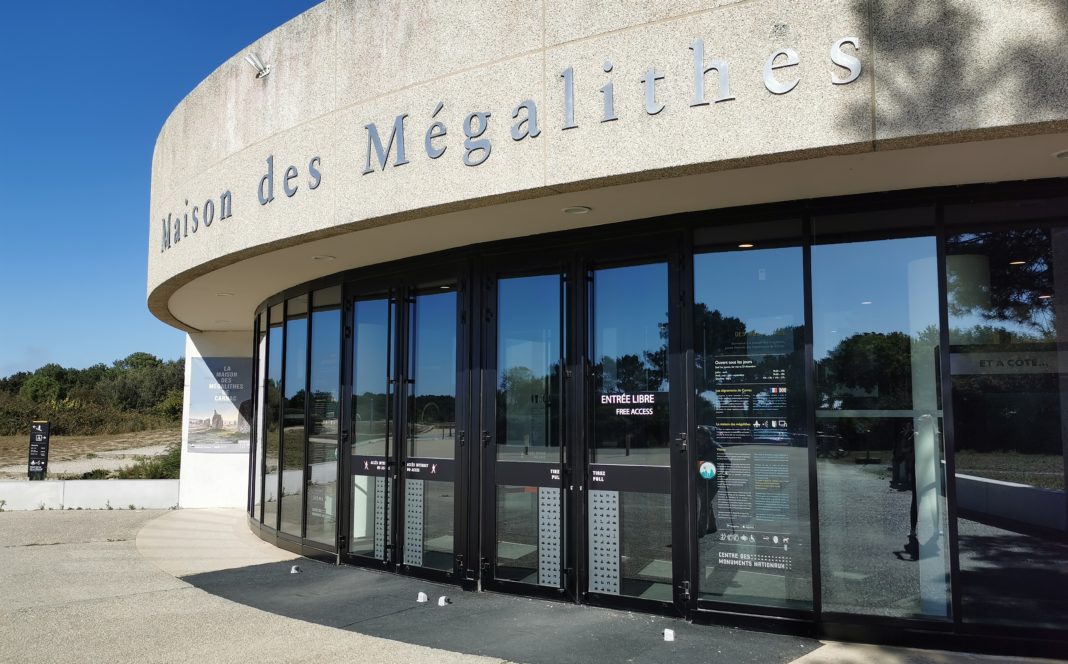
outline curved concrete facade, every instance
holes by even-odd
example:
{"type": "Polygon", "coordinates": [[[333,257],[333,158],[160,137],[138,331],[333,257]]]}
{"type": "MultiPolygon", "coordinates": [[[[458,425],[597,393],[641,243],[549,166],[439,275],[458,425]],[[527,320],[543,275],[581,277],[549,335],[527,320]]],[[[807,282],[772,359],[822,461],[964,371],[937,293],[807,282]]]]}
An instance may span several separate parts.
{"type": "Polygon", "coordinates": [[[148,304],[157,318],[186,330],[250,330],[256,305],[289,286],[338,271],[480,242],[694,210],[915,187],[1067,176],[1068,161],[1051,157],[1068,145],[1068,5],[1058,0],[1029,0],[1007,4],[945,0],[918,5],[904,0],[820,0],[816,2],[689,0],[666,3],[591,2],[374,3],[328,0],[260,39],[219,67],[174,110],[160,133],[153,158],[148,255],[148,304]],[[271,68],[261,79],[244,57],[251,52],[271,68]],[[577,217],[561,211],[577,204],[593,210],[577,217]]]}

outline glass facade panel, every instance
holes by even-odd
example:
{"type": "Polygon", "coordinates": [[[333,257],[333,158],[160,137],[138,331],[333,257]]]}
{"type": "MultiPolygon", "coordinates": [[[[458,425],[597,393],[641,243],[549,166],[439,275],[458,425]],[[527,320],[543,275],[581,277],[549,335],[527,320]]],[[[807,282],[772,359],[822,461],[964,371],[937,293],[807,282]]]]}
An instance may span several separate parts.
{"type": "Polygon", "coordinates": [[[821,568],[824,611],[935,619],[949,618],[950,606],[938,359],[939,339],[938,288],[935,238],[916,238],[824,245],[812,247],[812,295],[815,372],[821,568]]]}
{"type": "Polygon", "coordinates": [[[337,518],[337,482],[340,404],[339,391],[340,383],[341,317],[339,288],[314,292],[311,325],[310,406],[307,471],[306,539],[333,546],[335,542],[337,518]]]}
{"type": "Polygon", "coordinates": [[[412,309],[413,313],[410,325],[412,333],[410,365],[412,380],[407,453],[409,457],[454,459],[456,383],[456,291],[450,290],[417,295],[412,309]]]}
{"type": "Polygon", "coordinates": [[[279,467],[282,431],[281,426],[283,354],[283,307],[279,305],[270,309],[265,394],[266,409],[265,438],[264,489],[263,524],[272,528],[277,528],[280,471],[279,467]]]}
{"type": "Polygon", "coordinates": [[[528,461],[560,463],[559,420],[559,399],[561,360],[561,279],[558,274],[498,280],[497,390],[497,461],[528,461]]]}
{"type": "Polygon", "coordinates": [[[1062,629],[1068,627],[1066,516],[1064,458],[1068,437],[1068,363],[1066,326],[1058,319],[1068,298],[1068,229],[1037,226],[1003,231],[959,232],[946,238],[946,268],[955,445],[955,462],[962,617],[964,621],[1062,629]]]}
{"type": "Polygon", "coordinates": [[[451,286],[441,286],[416,295],[410,307],[409,367],[411,378],[409,385],[408,413],[404,560],[406,564],[448,570],[454,569],[454,502],[456,409],[457,295],[451,286]]]}
{"type": "Polygon", "coordinates": [[[256,392],[254,424],[255,437],[254,443],[252,476],[253,480],[252,515],[255,520],[262,520],[263,465],[265,438],[265,414],[267,378],[266,372],[267,362],[267,330],[265,314],[261,313],[256,319],[256,354],[257,360],[255,388],[256,392]]]}
{"type": "Polygon", "coordinates": [[[605,258],[581,243],[546,275],[499,277],[504,260],[472,257],[469,274],[485,278],[461,293],[454,280],[413,288],[404,274],[390,273],[392,287],[342,303],[340,286],[318,291],[263,310],[256,317],[252,514],[267,527],[328,547],[345,536],[344,552],[377,561],[374,566],[434,578],[471,580],[504,590],[520,582],[593,603],[652,601],[680,610],[731,611],[952,635],[1056,635],[1068,630],[1068,508],[1065,460],[1068,449],[1068,329],[1057,320],[1068,303],[1067,219],[1055,203],[961,198],[953,205],[933,204],[928,194],[918,207],[865,210],[815,204],[805,219],[705,225],[679,231],[703,247],[693,255],[672,249],[669,262],[613,262],[572,277],[572,270],[605,258]],[[338,480],[340,454],[349,454],[347,476],[338,480]],[[935,238],[936,218],[949,230],[935,238]],[[960,567],[951,585],[950,562],[960,567]]]}
{"type": "Polygon", "coordinates": [[[305,458],[305,419],[308,336],[308,296],[304,295],[287,301],[285,330],[286,338],[283,407],[282,466],[282,484],[280,500],[280,531],[297,536],[302,536],[303,497],[305,458]]]}
{"type": "Polygon", "coordinates": [[[801,247],[700,254],[694,257],[695,304],[694,313],[697,466],[693,469],[697,502],[694,512],[700,573],[696,583],[703,599],[808,609],[812,601],[808,471],[809,465],[805,384],[803,259],[801,247]]]}
{"type": "Polygon", "coordinates": [[[562,280],[559,274],[498,279],[497,295],[496,402],[496,547],[496,574],[498,578],[555,587],[561,585],[562,510],[560,496],[560,394],[562,358],[562,280]],[[510,478],[517,478],[530,484],[516,485],[510,478]]]}
{"type": "Polygon", "coordinates": [[[668,301],[667,264],[657,263],[599,270],[592,273],[590,318],[592,375],[592,435],[589,504],[590,591],[668,601],[672,598],[671,504],[668,369],[668,301]]]}
{"type": "Polygon", "coordinates": [[[392,453],[391,443],[393,415],[391,378],[393,351],[392,333],[394,329],[393,308],[388,298],[355,301],[353,308],[353,352],[351,422],[351,515],[349,553],[385,560],[392,541],[389,525],[390,515],[390,484],[387,471],[387,460],[392,453]]]}

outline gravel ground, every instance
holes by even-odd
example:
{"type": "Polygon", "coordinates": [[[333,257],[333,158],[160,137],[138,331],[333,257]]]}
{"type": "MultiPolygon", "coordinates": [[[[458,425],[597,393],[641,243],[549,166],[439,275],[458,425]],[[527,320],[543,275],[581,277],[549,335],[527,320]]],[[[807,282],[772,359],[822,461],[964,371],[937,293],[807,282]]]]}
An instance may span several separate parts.
{"type": "MultiPolygon", "coordinates": [[[[92,457],[86,456],[70,460],[49,461],[48,470],[50,474],[80,474],[99,469],[113,471],[134,464],[138,457],[152,457],[162,455],[165,451],[168,445],[154,445],[129,449],[113,450],[94,453],[92,457]]],[[[26,463],[0,467],[0,479],[27,479],[26,463]]]]}

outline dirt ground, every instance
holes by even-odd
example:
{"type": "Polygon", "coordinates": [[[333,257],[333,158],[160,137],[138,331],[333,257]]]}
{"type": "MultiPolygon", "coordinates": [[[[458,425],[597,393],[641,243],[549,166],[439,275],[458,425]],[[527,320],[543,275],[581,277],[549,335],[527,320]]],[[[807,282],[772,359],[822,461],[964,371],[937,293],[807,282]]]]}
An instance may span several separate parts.
{"type": "MultiPolygon", "coordinates": [[[[180,442],[182,431],[178,428],[120,434],[107,434],[91,436],[51,436],[49,451],[49,462],[74,460],[103,452],[163,445],[180,442]]],[[[0,436],[0,466],[19,464],[26,464],[28,458],[29,436],[0,436]]]]}

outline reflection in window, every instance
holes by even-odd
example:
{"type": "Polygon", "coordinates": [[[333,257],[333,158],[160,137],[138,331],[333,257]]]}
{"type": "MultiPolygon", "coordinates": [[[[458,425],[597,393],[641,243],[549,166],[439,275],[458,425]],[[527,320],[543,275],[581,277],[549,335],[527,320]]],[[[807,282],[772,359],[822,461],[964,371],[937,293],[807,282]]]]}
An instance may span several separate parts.
{"type": "Polygon", "coordinates": [[[561,279],[558,274],[499,280],[498,284],[497,393],[497,460],[559,462],[559,393],[561,358],[560,340],[561,328],[561,279]]]}
{"type": "Polygon", "coordinates": [[[408,465],[405,482],[405,535],[404,564],[450,570],[454,568],[454,517],[455,441],[456,423],[457,295],[451,286],[439,286],[416,295],[409,309],[410,323],[409,365],[411,376],[408,398],[408,465]]]}
{"type": "Polygon", "coordinates": [[[254,423],[255,436],[253,456],[254,462],[252,475],[253,479],[252,517],[259,521],[262,516],[262,487],[263,483],[262,468],[264,455],[265,429],[264,425],[265,405],[267,350],[267,335],[265,314],[261,313],[256,320],[256,334],[257,338],[256,351],[257,363],[256,374],[256,408],[254,423]]]}
{"type": "Polygon", "coordinates": [[[456,342],[456,291],[438,289],[433,292],[416,296],[410,323],[412,337],[410,362],[412,383],[409,407],[408,457],[453,459],[454,455],[457,347],[456,342]]]}
{"type": "Polygon", "coordinates": [[[668,373],[667,270],[663,263],[595,271],[592,292],[592,345],[594,396],[594,448],[592,454],[594,463],[657,465],[669,465],[668,373]]]}
{"type": "Polygon", "coordinates": [[[270,309],[265,394],[266,411],[265,434],[266,440],[265,447],[263,524],[272,528],[277,528],[279,479],[279,456],[281,437],[280,421],[281,417],[281,384],[283,365],[283,307],[279,305],[270,309]]]}
{"type": "Polygon", "coordinates": [[[805,406],[803,269],[801,248],[779,248],[695,255],[695,304],[696,450],[698,462],[693,470],[697,501],[696,511],[699,564],[698,588],[703,599],[810,609],[812,596],[809,503],[807,419],[805,406]]]}
{"type": "Polygon", "coordinates": [[[1056,279],[1055,265],[1068,265],[1068,230],[1034,227],[1015,230],[956,234],[947,238],[946,259],[953,405],[962,620],[1056,628],[1068,627],[1068,606],[1063,595],[1068,587],[1064,475],[1066,373],[1063,352],[1058,350],[1068,338],[1057,320],[1057,310],[1067,291],[1056,279]]]}
{"type": "Polygon", "coordinates": [[[308,295],[303,295],[287,301],[286,320],[285,372],[284,379],[282,456],[282,487],[280,499],[280,531],[297,536],[302,536],[303,496],[305,453],[305,417],[308,331],[308,295]]]}
{"type": "Polygon", "coordinates": [[[595,270],[590,279],[591,354],[593,431],[588,499],[589,529],[589,591],[663,601],[672,600],[671,510],[668,355],[668,286],[665,262],[595,270]]]}
{"type": "Polygon", "coordinates": [[[949,597],[938,363],[939,334],[935,240],[927,237],[815,246],[812,250],[813,339],[816,376],[817,458],[823,599],[824,611],[908,617],[948,618],[949,597]]]}
{"type": "Polygon", "coordinates": [[[350,553],[385,560],[392,543],[389,524],[391,499],[385,461],[391,453],[392,419],[392,394],[390,382],[393,352],[392,337],[394,310],[387,298],[354,301],[353,310],[351,435],[352,511],[350,553]]]}
{"type": "Polygon", "coordinates": [[[560,458],[560,418],[562,277],[558,274],[499,279],[497,288],[496,383],[496,460],[498,464],[496,494],[496,538],[495,575],[500,578],[553,587],[560,587],[561,506],[559,478],[560,458]],[[501,479],[500,473],[509,468],[530,468],[530,462],[540,464],[523,476],[529,484],[519,485],[501,479]]]}
{"type": "Polygon", "coordinates": [[[313,293],[311,361],[309,376],[311,406],[309,410],[307,476],[306,538],[332,546],[336,542],[338,445],[340,407],[339,396],[340,358],[340,287],[313,293]]]}

